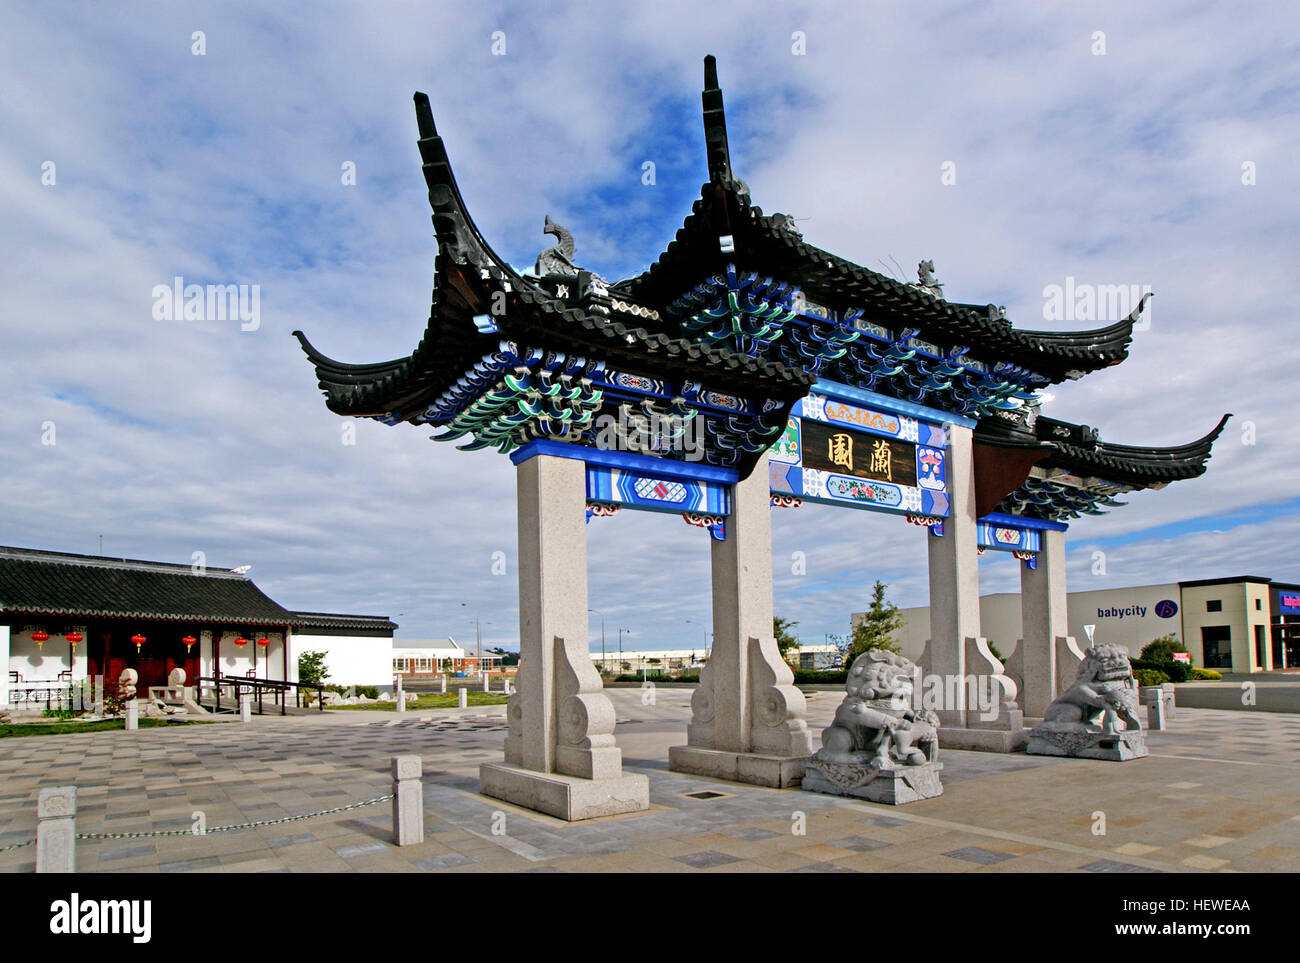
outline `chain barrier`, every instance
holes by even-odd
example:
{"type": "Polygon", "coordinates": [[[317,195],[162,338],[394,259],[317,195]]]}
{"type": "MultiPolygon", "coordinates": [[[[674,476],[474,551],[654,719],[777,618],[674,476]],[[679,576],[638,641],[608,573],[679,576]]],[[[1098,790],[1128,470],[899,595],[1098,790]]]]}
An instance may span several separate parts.
{"type": "MultiPolygon", "coordinates": [[[[203,833],[194,833],[192,828],[173,830],[115,833],[76,833],[76,839],[115,840],[194,835],[201,836],[240,831],[267,826],[279,825],[311,818],[355,810],[394,799],[395,795],[391,793],[344,806],[266,820],[220,826],[205,829],[203,833]]],[[[36,840],[32,839],[0,848],[1,853],[35,844],[36,840]]]]}

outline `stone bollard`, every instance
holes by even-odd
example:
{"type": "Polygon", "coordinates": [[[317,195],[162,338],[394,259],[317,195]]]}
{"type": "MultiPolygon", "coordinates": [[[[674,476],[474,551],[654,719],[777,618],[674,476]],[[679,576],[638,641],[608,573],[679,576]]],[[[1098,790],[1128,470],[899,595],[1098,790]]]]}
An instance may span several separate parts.
{"type": "Polygon", "coordinates": [[[418,844],[424,842],[422,780],[422,763],[419,755],[392,756],[393,788],[393,832],[395,845],[402,846],[418,844]]]}
{"type": "Polygon", "coordinates": [[[485,673],[483,676],[483,682],[482,691],[486,693],[491,691],[490,686],[490,677],[485,673]]]}
{"type": "Polygon", "coordinates": [[[406,704],[403,686],[403,677],[400,675],[395,675],[395,692],[396,710],[400,713],[406,712],[406,704]]]}
{"type": "Polygon", "coordinates": [[[442,674],[440,682],[440,690],[442,694],[445,694],[447,690],[447,678],[446,674],[442,674]]]}
{"type": "Polygon", "coordinates": [[[1165,714],[1166,718],[1171,720],[1176,718],[1176,691],[1174,683],[1163,683],[1161,686],[1164,692],[1165,714]]]}
{"type": "Polygon", "coordinates": [[[239,700],[240,718],[242,723],[247,723],[251,722],[252,712],[252,698],[251,694],[242,694],[239,700]]]}
{"type": "Polygon", "coordinates": [[[1148,716],[1147,729],[1153,731],[1160,731],[1166,728],[1165,721],[1166,717],[1165,704],[1162,699],[1157,699],[1147,704],[1148,716]]]}
{"type": "Polygon", "coordinates": [[[36,866],[36,873],[75,873],[75,838],[76,786],[43,788],[39,793],[37,812],[38,816],[36,866]]]}
{"type": "Polygon", "coordinates": [[[467,687],[462,686],[458,688],[458,706],[463,709],[467,707],[468,703],[467,698],[467,687]]]}
{"type": "Polygon", "coordinates": [[[94,694],[93,696],[95,709],[94,710],[96,716],[103,717],[105,708],[104,675],[96,675],[94,678],[94,694]]]}
{"type": "Polygon", "coordinates": [[[137,699],[130,699],[125,704],[125,729],[129,731],[138,729],[139,705],[137,699]]]}

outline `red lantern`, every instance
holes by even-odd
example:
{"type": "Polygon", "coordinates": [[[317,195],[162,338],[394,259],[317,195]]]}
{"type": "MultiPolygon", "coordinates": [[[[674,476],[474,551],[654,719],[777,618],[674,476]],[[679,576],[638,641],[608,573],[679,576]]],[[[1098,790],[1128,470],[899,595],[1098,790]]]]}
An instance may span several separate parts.
{"type": "Polygon", "coordinates": [[[66,640],[74,647],[84,639],[84,637],[81,633],[73,631],[65,635],[66,640]]]}
{"type": "Polygon", "coordinates": [[[36,631],[32,633],[32,638],[38,646],[38,650],[43,650],[43,643],[49,639],[49,633],[42,631],[36,631]]]}
{"type": "Polygon", "coordinates": [[[265,649],[269,644],[269,639],[264,637],[257,639],[257,644],[265,649]]]}
{"type": "Polygon", "coordinates": [[[138,655],[143,645],[147,641],[146,637],[140,634],[133,635],[130,640],[136,646],[138,655]]]}
{"type": "Polygon", "coordinates": [[[198,641],[194,636],[186,636],[181,639],[182,643],[186,646],[187,654],[189,654],[193,645],[198,641]]]}
{"type": "Polygon", "coordinates": [[[241,648],[248,644],[248,639],[241,636],[236,638],[234,642],[237,647],[241,648]]]}

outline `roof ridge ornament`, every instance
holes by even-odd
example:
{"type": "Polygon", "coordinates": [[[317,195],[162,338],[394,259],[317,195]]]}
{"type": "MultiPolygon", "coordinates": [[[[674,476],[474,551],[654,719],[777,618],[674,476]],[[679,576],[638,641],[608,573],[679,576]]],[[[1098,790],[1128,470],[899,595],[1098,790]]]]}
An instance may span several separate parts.
{"type": "Polygon", "coordinates": [[[918,281],[911,286],[939,300],[943,300],[943,285],[937,279],[934,273],[935,269],[935,264],[932,259],[918,262],[918,281]]]}
{"type": "Polygon", "coordinates": [[[704,89],[702,93],[703,120],[710,182],[724,184],[732,179],[723,97],[718,82],[716,59],[713,55],[707,55],[704,60],[704,89]]]}
{"type": "Polygon", "coordinates": [[[572,259],[576,246],[572,234],[563,226],[554,221],[549,214],[545,216],[543,233],[556,237],[558,243],[542,250],[537,259],[534,270],[538,278],[551,277],[576,278],[579,269],[572,259]]]}

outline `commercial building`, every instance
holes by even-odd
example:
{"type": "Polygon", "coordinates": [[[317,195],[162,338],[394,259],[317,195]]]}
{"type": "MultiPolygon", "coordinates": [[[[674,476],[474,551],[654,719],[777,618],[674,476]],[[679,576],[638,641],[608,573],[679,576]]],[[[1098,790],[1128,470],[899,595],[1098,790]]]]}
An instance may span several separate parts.
{"type": "MultiPolygon", "coordinates": [[[[1125,645],[1133,655],[1158,636],[1175,636],[1188,648],[1195,666],[1242,673],[1300,668],[1300,586],[1253,575],[1071,592],[1067,595],[1068,631],[1083,647],[1087,643],[1083,625],[1095,625],[1096,640],[1125,645]]],[[[1017,593],[999,593],[980,596],[980,630],[1005,658],[1011,655],[1023,634],[1021,596],[1017,593]]],[[[905,621],[901,639],[904,655],[915,660],[923,653],[930,629],[928,606],[901,610],[905,621]]]]}
{"type": "Polygon", "coordinates": [[[115,681],[127,667],[137,671],[141,690],[165,684],[172,669],[183,668],[189,680],[230,676],[297,681],[297,652],[327,646],[347,675],[354,671],[350,661],[333,654],[368,646],[378,652],[384,678],[388,678],[388,642],[397,626],[386,618],[290,611],[272,600],[241,572],[225,569],[0,546],[0,663],[6,670],[0,677],[0,707],[42,700],[44,690],[99,676],[115,681]]]}
{"type": "Polygon", "coordinates": [[[482,668],[492,672],[500,668],[501,654],[488,652],[480,654],[468,652],[451,637],[438,639],[420,640],[394,640],[392,644],[390,682],[392,674],[400,674],[407,678],[446,673],[459,676],[477,675],[482,668]]]}
{"type": "MultiPolygon", "coordinates": [[[[701,668],[708,661],[709,651],[702,648],[692,649],[643,650],[637,651],[609,652],[603,657],[597,652],[592,654],[593,663],[604,672],[612,674],[650,672],[670,672],[688,671],[701,668]]],[[[798,668],[814,670],[831,668],[839,662],[842,653],[833,645],[802,645],[792,653],[798,668]]]]}

